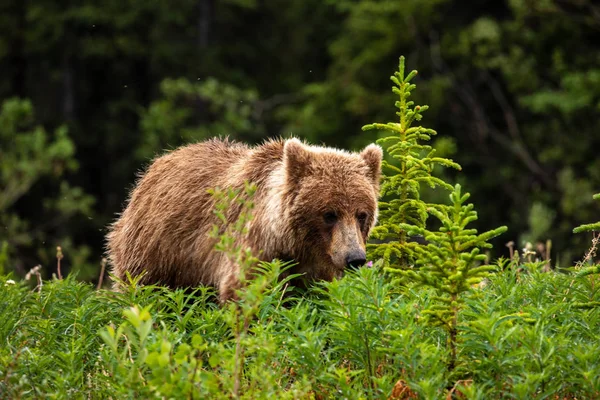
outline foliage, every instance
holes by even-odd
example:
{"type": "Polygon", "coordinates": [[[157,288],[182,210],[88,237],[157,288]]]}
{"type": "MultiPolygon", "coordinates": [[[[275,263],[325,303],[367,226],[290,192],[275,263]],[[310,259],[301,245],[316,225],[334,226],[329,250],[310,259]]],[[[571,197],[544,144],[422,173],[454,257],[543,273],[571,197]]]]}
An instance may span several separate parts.
{"type": "Polygon", "coordinates": [[[242,280],[246,280],[246,276],[249,276],[252,266],[258,262],[258,260],[249,248],[244,248],[241,238],[248,233],[248,226],[252,219],[252,211],[254,207],[253,198],[257,188],[255,184],[250,183],[246,183],[243,190],[230,188],[226,189],[219,188],[208,190],[215,201],[215,207],[213,211],[218,219],[218,223],[212,226],[209,236],[217,241],[214,249],[223,253],[232,264],[239,266],[242,280]],[[232,218],[234,213],[238,214],[233,219],[234,222],[229,222],[232,218]]]}
{"type": "MultiPolygon", "coordinates": [[[[592,290],[588,279],[559,273],[532,272],[518,277],[516,269],[507,269],[489,277],[485,288],[477,288],[466,298],[460,320],[461,337],[457,351],[460,376],[448,377],[444,367],[447,357],[443,330],[421,324],[422,312],[433,304],[434,290],[416,287],[399,293],[396,284],[382,280],[376,268],[363,268],[334,283],[326,283],[301,297],[293,293],[283,294],[284,286],[273,280],[257,299],[243,299],[256,306],[256,315],[249,320],[247,333],[242,342],[245,353],[240,398],[386,398],[400,386],[422,398],[443,398],[454,385],[468,398],[551,398],[550,396],[595,398],[600,391],[597,333],[600,327],[599,309],[581,309],[572,305],[577,302],[600,299],[598,289],[592,290]]],[[[111,398],[154,397],[229,398],[233,393],[236,339],[231,321],[237,320],[235,307],[219,307],[211,300],[212,292],[203,288],[189,292],[137,286],[124,293],[93,290],[92,286],[72,279],[46,281],[40,293],[32,291],[23,281],[13,283],[4,276],[0,278],[0,342],[0,398],[77,397],[111,398]]],[[[265,265],[265,279],[271,280],[279,267],[274,264],[265,265]]]]}
{"type": "Polygon", "coordinates": [[[146,160],[166,148],[197,141],[215,136],[224,136],[233,135],[241,139],[255,139],[264,136],[264,129],[254,117],[260,110],[256,92],[252,90],[241,90],[233,85],[220,82],[214,78],[209,78],[201,82],[191,82],[185,78],[175,79],[166,79],[161,84],[162,98],[151,103],[148,108],[142,111],[140,123],[142,138],[136,156],[141,160],[146,160]],[[204,120],[211,121],[203,124],[197,123],[204,120]]]}
{"type": "Polygon", "coordinates": [[[73,217],[83,214],[90,216],[92,212],[93,198],[84,193],[80,187],[72,187],[63,179],[68,173],[77,169],[78,164],[75,158],[75,148],[65,126],[58,127],[53,133],[49,133],[41,126],[36,126],[31,101],[14,98],[3,102],[0,114],[0,227],[0,270],[6,266],[21,266],[21,271],[25,271],[42,259],[48,263],[51,259],[51,243],[59,244],[63,236],[63,224],[72,223],[73,217]],[[40,250],[39,258],[26,256],[33,251],[40,250]],[[34,207],[36,211],[23,212],[23,207],[34,207]]]}
{"type": "Polygon", "coordinates": [[[381,218],[380,225],[374,229],[374,237],[384,243],[371,244],[372,255],[380,258],[385,270],[402,275],[410,282],[434,288],[436,292],[433,305],[423,312],[426,321],[441,327],[447,332],[449,353],[448,368],[451,372],[456,367],[459,323],[459,314],[464,301],[463,296],[470,291],[472,285],[478,284],[495,268],[479,264],[488,257],[479,253],[481,249],[492,248],[488,241],[506,231],[505,226],[477,235],[477,229],[467,229],[467,225],[477,220],[477,214],[473,209],[473,204],[464,204],[470,195],[461,193],[461,187],[458,183],[450,195],[450,205],[425,203],[421,198],[421,184],[427,184],[432,189],[438,187],[453,189],[445,180],[431,175],[436,165],[449,166],[460,170],[460,166],[451,160],[434,156],[435,149],[419,142],[430,140],[435,131],[418,126],[412,127],[413,122],[421,120],[423,111],[427,110],[428,106],[415,106],[408,98],[415,86],[409,82],[417,73],[416,69],[405,76],[405,59],[401,56],[398,71],[391,78],[395,85],[392,90],[400,97],[395,103],[400,123],[374,124],[365,126],[362,130],[381,129],[389,130],[392,134],[378,140],[386,149],[388,154],[396,160],[397,166],[384,161],[383,167],[390,172],[384,176],[381,192],[383,196],[388,196],[389,200],[380,201],[381,218]],[[427,229],[427,218],[430,214],[437,218],[442,226],[435,232],[427,229]],[[425,239],[426,246],[413,242],[408,242],[409,235],[418,235],[425,239]]]}
{"type": "Polygon", "coordinates": [[[388,199],[379,202],[380,215],[379,224],[373,231],[373,237],[383,242],[370,245],[372,257],[382,258],[384,267],[406,267],[415,261],[415,243],[408,243],[407,230],[425,228],[428,215],[427,209],[432,206],[421,199],[421,185],[427,185],[433,189],[439,186],[448,189],[453,188],[441,179],[432,175],[435,165],[448,166],[460,169],[459,165],[451,160],[439,157],[434,157],[435,149],[422,143],[430,140],[436,131],[419,126],[412,126],[414,122],[420,121],[428,106],[413,106],[414,102],[408,100],[415,85],[409,82],[418,74],[415,69],[405,76],[405,59],[401,57],[399,63],[399,69],[391,78],[394,84],[393,91],[400,98],[395,104],[400,123],[392,122],[384,124],[377,123],[364,126],[362,130],[370,130],[374,129],[385,130],[392,134],[378,140],[395,162],[393,163],[384,160],[382,166],[384,174],[381,190],[381,196],[388,199]]]}
{"type": "Polygon", "coordinates": [[[442,223],[440,229],[434,232],[408,225],[403,226],[410,234],[422,234],[429,244],[413,248],[416,254],[416,264],[414,269],[396,271],[420,286],[434,287],[436,296],[432,299],[436,302],[422,313],[426,321],[442,327],[448,334],[448,345],[450,352],[448,364],[451,371],[456,366],[459,326],[459,314],[464,305],[464,297],[470,292],[472,287],[481,283],[495,267],[487,265],[479,265],[487,259],[486,254],[480,254],[480,250],[492,248],[489,240],[507,231],[505,226],[480,234],[475,229],[466,227],[478,219],[473,204],[465,204],[470,195],[461,193],[461,187],[457,184],[450,196],[451,204],[447,206],[442,205],[427,210],[442,223]]]}
{"type": "MultiPolygon", "coordinates": [[[[230,263],[239,267],[239,274],[240,288],[236,290],[235,299],[226,305],[230,310],[226,321],[235,339],[235,347],[232,354],[223,365],[224,369],[232,372],[225,383],[221,378],[220,387],[231,393],[234,398],[240,398],[243,391],[245,397],[250,393],[260,392],[264,393],[270,391],[250,384],[250,388],[242,387],[242,377],[246,357],[260,357],[265,352],[256,352],[257,348],[274,350],[271,343],[256,343],[250,334],[250,324],[260,311],[260,307],[267,288],[276,282],[283,271],[281,263],[277,260],[272,263],[260,263],[249,248],[245,248],[240,239],[248,233],[248,226],[252,218],[252,211],[254,207],[253,198],[256,191],[256,185],[247,182],[243,189],[231,189],[226,190],[216,189],[210,191],[216,203],[214,212],[220,222],[214,225],[209,237],[217,240],[215,250],[223,253],[230,263]],[[231,223],[232,217],[229,213],[237,212],[237,218],[231,223]]],[[[277,284],[280,288],[285,287],[294,276],[289,276],[277,284]]],[[[264,374],[265,370],[257,370],[256,375],[264,374]]],[[[275,386],[271,381],[271,389],[276,393],[275,386]]],[[[271,357],[267,357],[263,362],[268,363],[271,357]]]]}

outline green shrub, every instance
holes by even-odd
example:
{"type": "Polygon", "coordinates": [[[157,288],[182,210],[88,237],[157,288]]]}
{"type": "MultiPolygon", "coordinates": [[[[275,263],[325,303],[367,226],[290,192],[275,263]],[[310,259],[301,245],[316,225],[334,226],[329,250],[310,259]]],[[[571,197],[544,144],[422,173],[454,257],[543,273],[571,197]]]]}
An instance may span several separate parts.
{"type": "MultiPolygon", "coordinates": [[[[382,279],[377,268],[364,268],[337,281],[321,284],[301,297],[292,293],[285,296],[278,280],[271,281],[255,304],[257,310],[242,338],[244,366],[240,379],[239,393],[241,398],[388,398],[400,382],[418,398],[444,398],[455,384],[469,398],[544,398],[561,397],[596,398],[600,392],[600,345],[596,337],[600,327],[599,309],[575,308],[574,303],[600,299],[598,290],[592,291],[588,279],[555,272],[520,274],[509,268],[487,278],[485,287],[477,288],[466,298],[459,319],[460,340],[457,349],[457,366],[453,377],[447,374],[448,356],[444,330],[422,323],[423,311],[436,304],[434,288],[399,288],[396,284],[382,279]]],[[[10,283],[5,275],[0,282],[0,398],[72,397],[77,398],[230,398],[233,394],[237,339],[233,322],[238,318],[235,306],[219,307],[208,288],[189,293],[144,286],[123,294],[94,289],[91,285],[77,282],[71,277],[45,282],[41,292],[32,291],[22,282],[10,283]]],[[[269,264],[264,271],[265,280],[273,278],[278,266],[269,264]]],[[[247,290],[263,289],[263,280],[247,290]]]]}
{"type": "Polygon", "coordinates": [[[94,200],[79,187],[71,187],[65,179],[67,174],[76,170],[78,166],[75,156],[75,147],[65,126],[58,127],[54,132],[48,132],[41,126],[36,126],[33,106],[29,100],[14,98],[3,101],[0,106],[0,227],[0,272],[4,269],[11,271],[19,270],[24,275],[27,270],[35,265],[33,260],[49,263],[56,245],[62,244],[74,258],[85,259],[89,250],[84,247],[75,250],[70,237],[57,237],[57,227],[68,222],[73,224],[73,217],[83,214],[91,218],[94,200]],[[34,218],[24,218],[19,208],[33,199],[36,205],[34,218]],[[46,243],[55,243],[51,246],[42,246],[46,243]]]}

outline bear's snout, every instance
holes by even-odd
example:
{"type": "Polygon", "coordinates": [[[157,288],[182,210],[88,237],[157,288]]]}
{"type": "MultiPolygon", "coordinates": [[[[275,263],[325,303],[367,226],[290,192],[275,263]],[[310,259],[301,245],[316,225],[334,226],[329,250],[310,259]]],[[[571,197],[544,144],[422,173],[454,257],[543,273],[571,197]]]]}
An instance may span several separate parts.
{"type": "Polygon", "coordinates": [[[364,241],[358,226],[352,217],[347,217],[341,219],[333,229],[331,243],[331,259],[336,269],[343,270],[348,268],[353,269],[357,269],[366,263],[366,255],[364,241]]]}
{"type": "Polygon", "coordinates": [[[361,250],[357,250],[359,251],[354,251],[349,253],[346,258],[346,263],[347,267],[353,269],[357,269],[366,263],[366,253],[361,250]]]}

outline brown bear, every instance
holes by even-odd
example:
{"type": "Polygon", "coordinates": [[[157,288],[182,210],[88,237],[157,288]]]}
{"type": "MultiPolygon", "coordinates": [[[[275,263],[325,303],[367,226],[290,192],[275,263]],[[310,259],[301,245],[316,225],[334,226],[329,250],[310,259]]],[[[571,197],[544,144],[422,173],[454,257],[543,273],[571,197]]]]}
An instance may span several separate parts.
{"type": "MultiPolygon", "coordinates": [[[[239,267],[231,264],[227,257],[214,249],[215,241],[207,235],[218,219],[213,212],[215,200],[207,190],[214,188],[243,188],[246,181],[256,184],[253,217],[242,240],[261,260],[269,261],[273,259],[294,260],[297,264],[290,272],[302,274],[309,280],[332,280],[343,275],[345,268],[361,266],[365,261],[365,244],[370,231],[376,223],[382,150],[378,145],[369,145],[361,153],[352,153],[331,148],[308,145],[297,139],[272,140],[253,148],[229,140],[212,139],[207,141],[182,147],[156,159],[137,183],[131,194],[126,207],[107,235],[107,251],[114,275],[122,281],[127,270],[133,277],[145,272],[139,283],[165,285],[173,288],[211,285],[217,288],[221,302],[231,299],[239,285],[239,267]]],[[[234,212],[228,217],[234,220],[239,216],[234,212]]]]}

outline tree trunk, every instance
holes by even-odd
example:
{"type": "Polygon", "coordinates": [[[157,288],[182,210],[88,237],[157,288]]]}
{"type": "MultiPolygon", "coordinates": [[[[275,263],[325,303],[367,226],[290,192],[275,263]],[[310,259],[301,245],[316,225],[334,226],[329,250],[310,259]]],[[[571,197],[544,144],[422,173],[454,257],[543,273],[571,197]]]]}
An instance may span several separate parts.
{"type": "Polygon", "coordinates": [[[198,38],[197,42],[200,49],[205,48],[208,46],[210,39],[212,23],[214,11],[214,5],[213,0],[198,0],[198,11],[197,30],[198,38]]]}
{"type": "Polygon", "coordinates": [[[19,97],[24,98],[28,97],[27,92],[26,80],[27,78],[27,59],[25,55],[25,44],[26,18],[27,0],[14,0],[14,13],[10,14],[15,15],[16,19],[15,23],[16,29],[9,54],[11,54],[10,60],[11,60],[9,65],[12,66],[14,73],[12,80],[12,90],[9,92],[19,97]]]}

